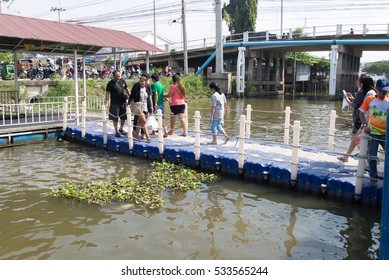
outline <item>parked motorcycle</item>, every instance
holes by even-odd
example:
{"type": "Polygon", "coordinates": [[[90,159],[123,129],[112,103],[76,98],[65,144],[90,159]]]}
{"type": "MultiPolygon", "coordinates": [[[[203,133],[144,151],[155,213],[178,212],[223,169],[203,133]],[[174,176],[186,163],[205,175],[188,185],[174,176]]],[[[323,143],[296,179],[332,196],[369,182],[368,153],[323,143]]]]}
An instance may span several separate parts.
{"type": "Polygon", "coordinates": [[[31,80],[35,79],[38,80],[42,80],[46,78],[50,79],[54,79],[55,73],[55,71],[53,71],[47,68],[43,68],[42,66],[38,66],[38,67],[31,68],[27,74],[27,78],[28,76],[31,80]]]}

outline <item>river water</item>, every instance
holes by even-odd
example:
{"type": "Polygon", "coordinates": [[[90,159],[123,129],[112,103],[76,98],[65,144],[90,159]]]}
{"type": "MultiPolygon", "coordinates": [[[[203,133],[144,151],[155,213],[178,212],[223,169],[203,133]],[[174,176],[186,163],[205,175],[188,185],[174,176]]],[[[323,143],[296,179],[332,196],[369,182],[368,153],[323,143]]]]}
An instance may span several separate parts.
{"type": "MultiPolygon", "coordinates": [[[[44,142],[0,149],[0,259],[114,259],[118,260],[133,259],[266,259],[270,260],[293,259],[376,259],[378,254],[377,227],[380,222],[380,210],[346,202],[317,197],[263,184],[224,177],[219,181],[188,192],[166,193],[166,206],[161,209],[152,211],[127,203],[102,206],[85,205],[45,196],[49,190],[71,180],[77,182],[96,181],[100,180],[111,181],[118,177],[128,176],[143,179],[151,169],[150,161],[63,141],[48,140],[44,142]]],[[[283,142],[283,111],[287,105],[292,108],[292,120],[301,120],[303,145],[321,147],[326,147],[330,110],[336,110],[341,117],[337,120],[337,128],[343,136],[335,143],[348,144],[347,134],[350,129],[350,114],[341,114],[340,103],[301,96],[293,98],[251,99],[231,99],[225,127],[231,135],[237,135],[237,121],[248,103],[253,107],[253,138],[270,141],[283,142]]],[[[204,119],[209,113],[209,103],[191,103],[189,115],[193,115],[194,110],[200,110],[204,119]]],[[[208,131],[208,123],[201,125],[204,132],[208,131]]]]}

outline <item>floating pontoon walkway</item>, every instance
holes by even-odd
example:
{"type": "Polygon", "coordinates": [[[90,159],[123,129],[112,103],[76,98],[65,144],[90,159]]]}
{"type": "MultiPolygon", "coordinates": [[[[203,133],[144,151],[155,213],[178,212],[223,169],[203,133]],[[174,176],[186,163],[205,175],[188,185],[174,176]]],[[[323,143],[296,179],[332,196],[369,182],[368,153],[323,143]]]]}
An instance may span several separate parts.
{"type": "Polygon", "coordinates": [[[151,138],[150,143],[143,140],[136,140],[129,136],[115,137],[113,128],[107,129],[105,133],[101,125],[97,124],[91,124],[83,127],[75,126],[67,126],[65,136],[68,140],[82,142],[92,146],[152,160],[164,160],[209,172],[215,172],[261,183],[289,188],[294,188],[303,192],[349,201],[358,201],[368,205],[381,206],[383,181],[379,179],[378,186],[372,187],[368,176],[362,177],[362,189],[356,192],[357,170],[358,161],[351,158],[347,164],[342,163],[329,151],[298,147],[299,153],[298,163],[293,163],[294,145],[277,144],[247,139],[244,140],[244,153],[239,152],[242,144],[241,138],[233,138],[225,144],[214,145],[206,144],[211,141],[211,136],[196,137],[195,133],[189,133],[187,137],[173,135],[166,138],[159,137],[151,138]],[[293,171],[293,164],[298,168],[293,171]],[[296,179],[292,181],[294,175],[296,179]]]}

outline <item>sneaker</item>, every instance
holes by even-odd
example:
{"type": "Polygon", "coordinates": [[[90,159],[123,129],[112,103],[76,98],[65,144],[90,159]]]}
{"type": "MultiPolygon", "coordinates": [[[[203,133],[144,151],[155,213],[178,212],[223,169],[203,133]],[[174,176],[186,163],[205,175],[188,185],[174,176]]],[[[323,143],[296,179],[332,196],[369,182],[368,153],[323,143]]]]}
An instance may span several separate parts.
{"type": "Polygon", "coordinates": [[[115,137],[121,137],[121,134],[118,132],[116,132],[115,135],[115,137]]]}
{"type": "Polygon", "coordinates": [[[230,139],[230,137],[226,137],[224,143],[225,145],[230,139]]]}
{"type": "Polygon", "coordinates": [[[120,134],[124,135],[128,135],[126,134],[128,133],[123,130],[119,130],[120,134]]]}

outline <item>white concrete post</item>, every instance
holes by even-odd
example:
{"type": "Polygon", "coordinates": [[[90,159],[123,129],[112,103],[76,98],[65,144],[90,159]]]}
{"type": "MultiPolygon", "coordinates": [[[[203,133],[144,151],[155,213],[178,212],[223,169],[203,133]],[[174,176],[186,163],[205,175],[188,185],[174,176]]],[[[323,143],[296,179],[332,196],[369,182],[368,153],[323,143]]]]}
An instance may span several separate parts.
{"type": "Polygon", "coordinates": [[[201,118],[200,113],[199,111],[195,111],[195,131],[195,146],[194,144],[195,152],[195,161],[199,161],[200,159],[200,132],[201,134],[200,126],[200,122],[201,118]]]}
{"type": "Polygon", "coordinates": [[[131,111],[129,104],[126,108],[127,119],[128,135],[128,141],[130,153],[133,151],[133,126],[131,120],[131,119],[132,118],[131,111]]]}
{"type": "Polygon", "coordinates": [[[284,144],[289,144],[289,140],[290,126],[290,117],[291,111],[289,106],[287,106],[285,110],[285,116],[284,133],[284,144]]]}
{"type": "Polygon", "coordinates": [[[329,90],[329,95],[331,96],[335,96],[336,86],[337,67],[338,51],[338,45],[332,45],[331,48],[330,71],[329,90]]]}
{"type": "Polygon", "coordinates": [[[82,65],[83,71],[82,69],[83,77],[83,97],[85,101],[86,99],[86,75],[85,62],[85,58],[83,55],[82,60],[82,65]]]}
{"type": "Polygon", "coordinates": [[[297,179],[298,167],[298,154],[300,146],[299,142],[301,126],[300,128],[300,121],[295,120],[297,121],[294,121],[293,130],[293,143],[292,150],[291,169],[291,184],[294,185],[297,179]]]}
{"type": "Polygon", "coordinates": [[[363,24],[363,36],[366,36],[367,32],[367,28],[366,24],[363,24]]]}
{"type": "Polygon", "coordinates": [[[246,48],[244,47],[238,47],[238,51],[237,68],[236,87],[236,91],[238,94],[242,94],[244,92],[245,84],[245,52],[246,48]]]}
{"type": "Polygon", "coordinates": [[[82,139],[85,139],[86,129],[86,101],[84,100],[82,101],[81,114],[81,135],[82,139]]]}
{"type": "Polygon", "coordinates": [[[223,24],[222,17],[222,1],[220,0],[215,0],[216,28],[216,65],[215,73],[220,75],[223,71],[223,33],[222,28],[223,24]]]}
{"type": "Polygon", "coordinates": [[[238,156],[238,166],[239,170],[243,170],[244,165],[245,151],[244,153],[245,134],[245,129],[246,117],[245,115],[241,115],[240,120],[240,132],[239,137],[238,156]]]}
{"type": "Polygon", "coordinates": [[[163,126],[162,111],[161,109],[158,109],[156,114],[158,125],[158,142],[159,152],[162,157],[164,153],[164,143],[163,138],[164,130],[163,126]]]}
{"type": "Polygon", "coordinates": [[[313,29],[313,33],[312,37],[315,38],[316,36],[316,26],[314,26],[313,29]]]}
{"type": "Polygon", "coordinates": [[[362,133],[359,137],[361,138],[360,149],[358,157],[358,161],[356,177],[355,186],[355,191],[356,199],[357,197],[358,199],[362,192],[363,183],[364,177],[364,173],[365,163],[367,158],[368,142],[369,136],[362,129],[362,133]]]}
{"type": "Polygon", "coordinates": [[[330,117],[329,135],[328,140],[328,150],[332,150],[331,151],[334,149],[334,142],[335,128],[336,116],[337,118],[336,112],[335,110],[331,110],[330,117]]]}
{"type": "Polygon", "coordinates": [[[251,115],[252,109],[250,104],[248,104],[246,110],[246,129],[245,133],[246,135],[246,139],[250,139],[251,133],[251,115]]]}
{"type": "Polygon", "coordinates": [[[79,117],[79,100],[78,81],[78,74],[77,55],[77,49],[75,49],[73,50],[74,72],[74,76],[73,74],[74,81],[74,85],[75,103],[75,111],[76,125],[79,125],[80,122],[79,117]]]}
{"type": "Polygon", "coordinates": [[[102,107],[102,115],[103,131],[103,143],[106,148],[108,140],[107,127],[107,117],[106,112],[107,114],[106,107],[104,104],[102,107]]]}
{"type": "Polygon", "coordinates": [[[68,107],[68,98],[66,97],[64,97],[63,106],[63,131],[66,132],[67,127],[67,123],[68,107]]]}
{"type": "Polygon", "coordinates": [[[338,24],[337,27],[336,37],[337,36],[341,36],[342,34],[342,24],[338,24]]]}

